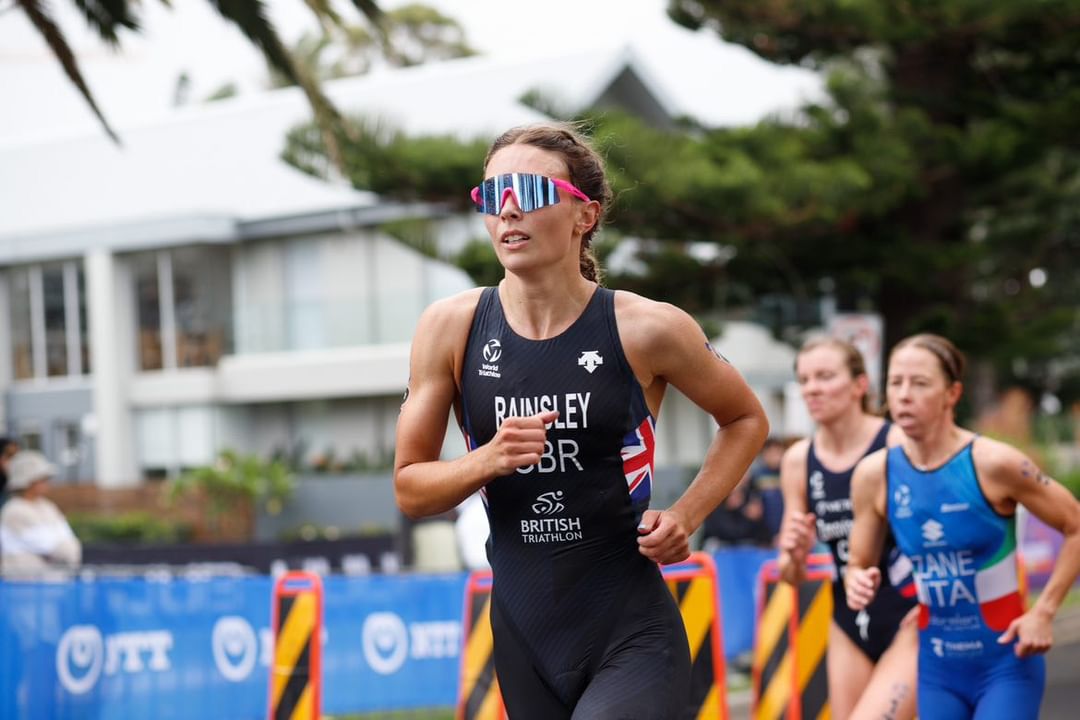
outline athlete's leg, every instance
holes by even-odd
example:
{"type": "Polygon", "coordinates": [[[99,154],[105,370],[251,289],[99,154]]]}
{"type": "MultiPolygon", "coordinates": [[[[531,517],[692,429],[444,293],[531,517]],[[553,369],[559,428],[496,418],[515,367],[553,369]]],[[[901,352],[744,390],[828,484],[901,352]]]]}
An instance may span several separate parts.
{"type": "Polygon", "coordinates": [[[552,691],[531,662],[525,649],[518,644],[514,632],[502,622],[496,604],[492,603],[491,620],[494,638],[493,655],[496,673],[503,701],[509,717],[515,720],[568,720],[571,712],[552,691]]]}
{"type": "Polygon", "coordinates": [[[982,686],[983,691],[975,709],[974,720],[1037,720],[1045,684],[1045,658],[1041,656],[1019,659],[1010,654],[988,674],[982,686]]]}
{"type": "Polygon", "coordinates": [[[851,720],[909,720],[914,717],[916,709],[917,662],[918,656],[918,629],[915,623],[905,623],[899,628],[890,645],[874,666],[869,681],[850,716],[851,720]]]}
{"type": "Polygon", "coordinates": [[[871,676],[874,664],[835,622],[831,621],[828,630],[828,642],[826,654],[830,715],[833,720],[848,720],[871,676]]]}
{"type": "Polygon", "coordinates": [[[978,683],[978,678],[982,671],[980,666],[961,662],[924,662],[925,655],[920,658],[917,694],[918,717],[922,720],[972,720],[975,709],[975,701],[973,693],[978,683]]]}
{"type": "Polygon", "coordinates": [[[659,586],[659,595],[639,604],[638,597],[629,601],[603,660],[576,706],[572,718],[576,720],[666,720],[684,717],[690,704],[690,658],[683,621],[671,595],[663,586],[659,586]]]}

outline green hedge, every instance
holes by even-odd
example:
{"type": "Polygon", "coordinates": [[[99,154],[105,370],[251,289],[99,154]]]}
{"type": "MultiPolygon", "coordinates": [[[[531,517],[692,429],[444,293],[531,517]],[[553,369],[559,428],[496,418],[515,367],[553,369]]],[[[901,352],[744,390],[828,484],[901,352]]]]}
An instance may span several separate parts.
{"type": "Polygon", "coordinates": [[[145,512],[134,511],[111,516],[84,514],[73,514],[68,518],[73,530],[82,543],[141,544],[189,542],[194,534],[194,530],[190,523],[157,518],[145,512]]]}

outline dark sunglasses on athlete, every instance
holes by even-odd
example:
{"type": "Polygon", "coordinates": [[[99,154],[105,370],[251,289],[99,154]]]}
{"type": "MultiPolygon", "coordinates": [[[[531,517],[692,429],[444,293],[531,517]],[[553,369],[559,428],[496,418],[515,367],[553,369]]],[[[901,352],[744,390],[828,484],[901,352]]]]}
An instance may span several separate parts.
{"type": "Polygon", "coordinates": [[[560,201],[557,189],[561,189],[584,201],[589,202],[590,198],[572,184],[564,180],[536,174],[520,173],[512,173],[489,177],[471,191],[471,197],[478,212],[493,215],[499,215],[508,194],[512,196],[517,206],[526,213],[556,204],[560,201]]]}

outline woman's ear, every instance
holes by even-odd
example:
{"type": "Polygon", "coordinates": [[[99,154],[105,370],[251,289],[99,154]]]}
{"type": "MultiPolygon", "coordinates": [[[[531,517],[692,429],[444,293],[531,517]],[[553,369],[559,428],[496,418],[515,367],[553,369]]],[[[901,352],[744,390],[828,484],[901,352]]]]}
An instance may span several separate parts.
{"type": "Polygon", "coordinates": [[[947,390],[947,400],[950,406],[954,408],[958,403],[963,391],[963,384],[959,381],[954,381],[947,390]]]}
{"type": "Polygon", "coordinates": [[[575,229],[580,235],[584,235],[596,226],[600,210],[599,203],[595,201],[591,201],[582,205],[575,225],[575,229]]]}

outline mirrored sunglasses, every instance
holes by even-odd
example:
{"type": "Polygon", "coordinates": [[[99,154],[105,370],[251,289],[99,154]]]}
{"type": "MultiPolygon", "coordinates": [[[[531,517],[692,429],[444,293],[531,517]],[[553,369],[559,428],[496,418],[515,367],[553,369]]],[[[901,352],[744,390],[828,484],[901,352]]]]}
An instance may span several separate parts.
{"type": "Polygon", "coordinates": [[[472,190],[471,197],[476,206],[478,212],[495,215],[500,213],[507,194],[512,195],[517,206],[526,213],[559,203],[558,189],[562,189],[581,200],[588,202],[590,198],[569,182],[536,174],[520,173],[509,173],[488,178],[472,190]]]}

